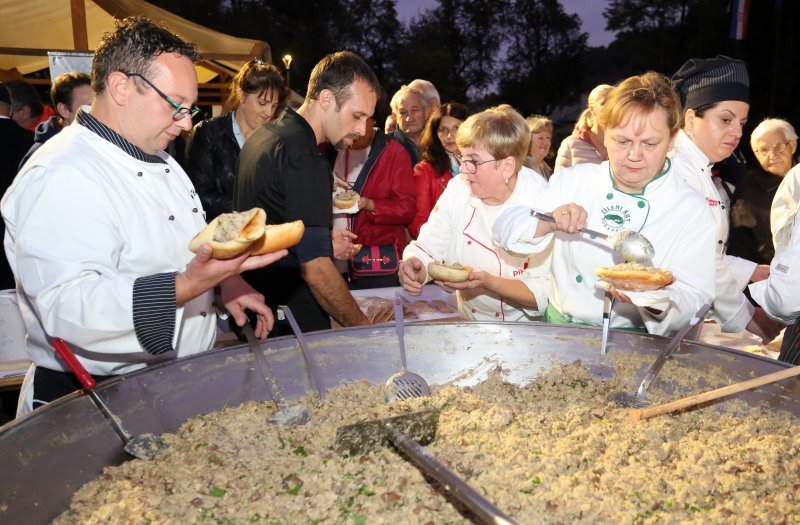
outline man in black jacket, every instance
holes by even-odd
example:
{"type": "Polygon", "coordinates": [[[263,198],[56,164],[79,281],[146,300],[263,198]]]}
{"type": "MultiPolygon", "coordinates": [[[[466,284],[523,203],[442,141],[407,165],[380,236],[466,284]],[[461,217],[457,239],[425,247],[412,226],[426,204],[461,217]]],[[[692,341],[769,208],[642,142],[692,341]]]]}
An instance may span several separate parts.
{"type": "MultiPolygon", "coordinates": [[[[0,155],[0,197],[6,191],[13,181],[20,161],[30,148],[33,143],[34,135],[31,131],[21,128],[15,121],[10,118],[11,110],[11,103],[9,93],[4,85],[0,84],[0,144],[2,144],[2,155],[0,155]]],[[[15,287],[15,281],[3,249],[0,258],[0,289],[9,289],[15,287]]],[[[0,221],[0,238],[4,238],[5,230],[4,222],[0,221]]]]}

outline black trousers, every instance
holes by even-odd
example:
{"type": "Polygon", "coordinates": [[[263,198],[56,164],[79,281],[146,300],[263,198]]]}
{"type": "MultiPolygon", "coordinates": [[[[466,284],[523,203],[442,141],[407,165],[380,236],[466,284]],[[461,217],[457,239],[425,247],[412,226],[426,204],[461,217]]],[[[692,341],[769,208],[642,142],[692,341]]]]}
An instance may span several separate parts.
{"type": "MultiPolygon", "coordinates": [[[[77,379],[72,373],[57,371],[37,366],[34,373],[33,392],[33,408],[37,408],[47,403],[55,400],[83,388],[83,387],[77,379]]],[[[114,376],[93,376],[96,382],[99,383],[114,376]]]]}
{"type": "Polygon", "coordinates": [[[793,325],[789,326],[785,329],[783,340],[780,353],[778,359],[785,362],[795,365],[800,364],[800,318],[798,318],[793,325]]]}

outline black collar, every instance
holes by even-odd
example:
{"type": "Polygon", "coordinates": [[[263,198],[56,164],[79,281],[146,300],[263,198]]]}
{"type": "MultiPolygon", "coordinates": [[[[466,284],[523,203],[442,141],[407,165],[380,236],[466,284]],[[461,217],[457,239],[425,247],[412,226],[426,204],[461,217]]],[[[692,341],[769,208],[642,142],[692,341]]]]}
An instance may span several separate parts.
{"type": "Polygon", "coordinates": [[[153,163],[166,164],[165,160],[158,156],[148,154],[94,117],[80,108],[76,116],[76,122],[119,148],[128,155],[142,162],[153,163]]]}

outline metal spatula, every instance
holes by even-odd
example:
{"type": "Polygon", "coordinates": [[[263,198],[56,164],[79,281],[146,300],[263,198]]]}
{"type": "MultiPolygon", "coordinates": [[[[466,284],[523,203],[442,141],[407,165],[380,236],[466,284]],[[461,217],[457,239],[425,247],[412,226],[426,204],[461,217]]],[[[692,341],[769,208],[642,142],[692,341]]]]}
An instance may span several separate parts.
{"type": "Polygon", "coordinates": [[[253,355],[257,365],[272,395],[273,400],[278,408],[277,412],[269,420],[287,426],[294,426],[304,424],[310,420],[310,415],[307,409],[303,406],[299,404],[290,404],[283,396],[267,358],[261,351],[260,344],[257,339],[252,328],[249,323],[245,323],[242,330],[246,337],[251,354],[253,355]]]}
{"type": "Polygon", "coordinates": [[[121,419],[104,403],[94,390],[96,382],[76,357],[66,342],[60,338],[54,338],[50,343],[58,354],[62,358],[85,389],[95,405],[104,416],[123,443],[123,450],[135,458],[147,460],[153,459],[159,451],[167,447],[167,443],[159,437],[152,434],[143,434],[135,437],[127,431],[122,425],[121,419]]]}
{"type": "Polygon", "coordinates": [[[653,381],[668,359],[675,351],[679,346],[687,334],[700,322],[704,319],[711,307],[711,303],[702,306],[686,325],[685,325],[677,332],[668,345],[658,357],[646,374],[639,387],[635,393],[621,391],[613,392],[608,395],[608,399],[620,407],[637,408],[642,408],[650,405],[651,401],[646,397],[646,393],[653,381]]]}
{"type": "Polygon", "coordinates": [[[430,394],[430,388],[427,382],[418,374],[408,371],[406,357],[404,337],[404,327],[403,306],[401,297],[398,292],[394,297],[395,327],[399,343],[402,369],[388,379],[384,389],[384,396],[386,403],[391,402],[401,399],[405,399],[426,396],[430,394]]]}
{"type": "Polygon", "coordinates": [[[406,414],[386,419],[369,421],[338,428],[334,448],[338,454],[356,456],[366,454],[391,443],[404,453],[404,457],[425,473],[439,482],[441,486],[481,519],[482,523],[501,525],[511,525],[515,522],[453,471],[437,460],[433,454],[422,446],[431,443],[435,437],[439,412],[434,410],[406,414]]]}

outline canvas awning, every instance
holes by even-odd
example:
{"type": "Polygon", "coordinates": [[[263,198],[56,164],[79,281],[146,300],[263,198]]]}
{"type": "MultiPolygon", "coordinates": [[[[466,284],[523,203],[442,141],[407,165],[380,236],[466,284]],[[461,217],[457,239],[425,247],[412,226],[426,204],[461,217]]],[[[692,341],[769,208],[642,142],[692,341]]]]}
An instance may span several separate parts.
{"type": "Polygon", "coordinates": [[[197,66],[199,82],[205,83],[222,73],[233,75],[247,59],[260,55],[264,61],[271,62],[271,53],[268,45],[262,41],[234,37],[207,28],[191,22],[142,0],[0,0],[0,19],[4,28],[0,32],[0,70],[16,70],[25,75],[48,67],[47,51],[90,51],[95,48],[103,34],[113,29],[114,19],[138,14],[159,21],[186,40],[196,43],[204,60],[197,66]]]}

